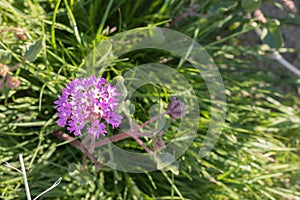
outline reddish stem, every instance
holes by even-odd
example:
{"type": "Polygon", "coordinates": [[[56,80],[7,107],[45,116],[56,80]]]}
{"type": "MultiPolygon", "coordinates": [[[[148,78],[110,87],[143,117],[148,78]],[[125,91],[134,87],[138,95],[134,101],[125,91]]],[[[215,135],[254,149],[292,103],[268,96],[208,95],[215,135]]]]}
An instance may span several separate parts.
{"type": "Polygon", "coordinates": [[[54,131],[53,134],[59,138],[65,141],[69,141],[70,144],[80,150],[84,153],[86,153],[86,155],[90,160],[94,162],[97,171],[101,169],[102,165],[101,163],[97,161],[97,160],[87,149],[81,142],[70,136],[69,135],[59,131],[54,131]]]}
{"type": "Polygon", "coordinates": [[[4,33],[2,32],[7,32],[11,31],[12,32],[16,32],[20,30],[17,28],[6,28],[1,30],[0,29],[0,34],[4,33]]]}
{"type": "Polygon", "coordinates": [[[135,129],[131,131],[129,132],[131,133],[126,133],[126,132],[115,135],[103,140],[98,141],[95,143],[95,147],[97,147],[105,145],[109,143],[114,142],[125,139],[131,137],[133,137],[135,139],[134,137],[141,136],[149,136],[149,132],[148,134],[138,133],[137,131],[161,117],[168,113],[167,111],[165,112],[160,114],[154,117],[153,117],[135,129]]]}
{"type": "MultiPolygon", "coordinates": [[[[143,133],[137,132],[137,131],[161,117],[168,113],[168,111],[165,112],[160,114],[148,120],[144,123],[128,133],[124,132],[110,137],[106,139],[98,141],[95,142],[94,147],[99,147],[107,144],[125,139],[131,137],[139,143],[148,153],[153,154],[155,153],[147,147],[139,137],[144,136],[148,136],[152,134],[153,133],[143,133]]],[[[83,162],[82,166],[83,170],[85,167],[86,157],[87,157],[92,161],[95,163],[97,171],[98,170],[100,169],[102,165],[97,160],[88,150],[83,143],[68,135],[62,132],[58,131],[54,131],[53,134],[59,138],[63,140],[68,141],[73,146],[81,150],[84,154],[83,162]]]]}
{"type": "Polygon", "coordinates": [[[140,139],[136,136],[132,136],[132,138],[136,140],[146,151],[152,155],[155,153],[145,145],[141,139],[140,139]]]}
{"type": "Polygon", "coordinates": [[[24,59],[26,58],[22,59],[20,63],[18,63],[14,66],[9,69],[11,72],[16,70],[17,69],[21,66],[21,64],[25,63],[26,59],[24,59]]]}
{"type": "Polygon", "coordinates": [[[156,116],[151,118],[141,125],[136,129],[133,131],[135,132],[139,130],[147,125],[151,123],[157,119],[164,116],[164,115],[168,114],[168,111],[164,112],[156,116]]]}
{"type": "Polygon", "coordinates": [[[126,133],[121,133],[110,137],[106,139],[95,142],[95,147],[103,146],[104,145],[108,144],[112,142],[114,142],[125,139],[129,137],[130,137],[130,135],[126,133]]]}

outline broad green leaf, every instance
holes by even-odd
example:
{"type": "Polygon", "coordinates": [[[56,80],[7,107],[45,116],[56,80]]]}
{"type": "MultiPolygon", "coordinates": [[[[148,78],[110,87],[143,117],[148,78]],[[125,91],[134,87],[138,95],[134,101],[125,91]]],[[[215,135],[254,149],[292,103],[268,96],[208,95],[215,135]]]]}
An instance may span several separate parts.
{"type": "Polygon", "coordinates": [[[44,38],[43,36],[40,38],[31,45],[28,48],[25,54],[24,59],[29,60],[27,61],[32,62],[36,60],[39,53],[40,53],[44,46],[44,38]]]}
{"type": "Polygon", "coordinates": [[[260,0],[242,0],[241,4],[243,9],[247,12],[252,12],[260,8],[260,7],[262,3],[262,1],[260,0]]]}
{"type": "Polygon", "coordinates": [[[5,64],[9,64],[11,61],[11,54],[9,52],[2,49],[0,49],[0,63],[5,64]]]}
{"type": "Polygon", "coordinates": [[[268,24],[268,27],[263,29],[261,36],[261,40],[266,44],[268,45],[272,48],[276,48],[277,49],[283,46],[283,40],[279,25],[280,25],[279,21],[277,20],[274,21],[268,24]]]}

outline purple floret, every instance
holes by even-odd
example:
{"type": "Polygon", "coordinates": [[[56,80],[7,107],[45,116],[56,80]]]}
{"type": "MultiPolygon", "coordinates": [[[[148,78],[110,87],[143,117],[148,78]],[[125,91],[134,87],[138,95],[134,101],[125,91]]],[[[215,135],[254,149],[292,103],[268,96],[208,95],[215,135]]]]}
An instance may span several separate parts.
{"type": "Polygon", "coordinates": [[[76,136],[81,135],[82,128],[86,127],[89,133],[93,135],[96,138],[107,133],[106,126],[103,122],[110,124],[114,128],[118,127],[121,122],[123,117],[121,115],[114,113],[120,101],[116,98],[119,94],[115,86],[108,84],[104,78],[98,78],[94,75],[88,78],[74,79],[67,84],[66,88],[63,88],[61,97],[54,102],[58,117],[57,124],[62,127],[65,127],[76,136]]]}

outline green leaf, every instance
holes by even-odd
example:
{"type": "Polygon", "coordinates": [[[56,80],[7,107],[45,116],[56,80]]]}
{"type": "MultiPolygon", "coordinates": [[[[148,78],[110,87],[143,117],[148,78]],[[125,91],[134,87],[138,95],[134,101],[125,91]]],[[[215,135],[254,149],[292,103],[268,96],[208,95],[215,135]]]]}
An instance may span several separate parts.
{"type": "Polygon", "coordinates": [[[241,5],[243,9],[247,12],[252,12],[260,8],[260,7],[262,3],[262,1],[260,0],[242,0],[241,5]]]}
{"type": "Polygon", "coordinates": [[[2,49],[0,49],[0,63],[5,64],[9,64],[11,61],[11,56],[10,52],[6,51],[2,49]]]}
{"type": "Polygon", "coordinates": [[[24,59],[29,60],[27,61],[31,62],[35,61],[38,55],[44,47],[44,36],[43,36],[40,38],[31,45],[28,48],[25,54],[24,59]]]}
{"type": "Polygon", "coordinates": [[[174,156],[169,153],[160,153],[155,155],[154,158],[157,163],[157,168],[161,170],[168,171],[168,170],[172,172],[173,174],[178,175],[179,173],[179,165],[174,156]]]}
{"type": "Polygon", "coordinates": [[[128,92],[126,87],[124,84],[124,78],[121,76],[117,76],[112,80],[112,84],[116,86],[117,90],[120,95],[118,96],[119,102],[118,108],[117,108],[119,112],[123,111],[125,114],[125,115],[129,116],[129,115],[134,113],[135,108],[133,104],[128,100],[125,100],[127,96],[128,92]]]}
{"type": "Polygon", "coordinates": [[[135,108],[134,104],[131,103],[130,100],[126,100],[124,103],[124,105],[123,110],[125,114],[130,115],[135,113],[135,108]]]}
{"type": "Polygon", "coordinates": [[[261,39],[264,43],[268,45],[272,48],[273,48],[277,49],[282,47],[283,45],[283,40],[281,32],[279,26],[280,24],[278,20],[274,20],[273,22],[269,23],[267,28],[265,28],[262,30],[261,39]]]}
{"type": "Polygon", "coordinates": [[[117,97],[119,98],[122,103],[127,96],[127,92],[128,93],[126,88],[124,84],[124,78],[121,76],[117,76],[112,80],[112,84],[116,86],[117,90],[120,95],[117,97]]]}

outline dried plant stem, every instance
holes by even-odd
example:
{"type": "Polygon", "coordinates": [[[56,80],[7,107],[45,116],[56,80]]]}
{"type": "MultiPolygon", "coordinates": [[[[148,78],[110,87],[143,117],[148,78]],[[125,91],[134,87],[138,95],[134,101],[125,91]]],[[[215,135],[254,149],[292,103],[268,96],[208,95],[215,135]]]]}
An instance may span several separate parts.
{"type": "MultiPolygon", "coordinates": [[[[19,172],[23,175],[23,177],[25,188],[27,199],[27,200],[31,200],[30,189],[29,191],[29,186],[26,175],[26,171],[24,162],[22,154],[20,154],[19,157],[19,159],[21,167],[21,171],[7,162],[5,162],[5,166],[6,166],[15,170],[19,172]]],[[[41,196],[54,188],[59,185],[62,179],[61,176],[52,186],[41,193],[32,200],[36,200],[41,196]]]]}
{"type": "Polygon", "coordinates": [[[52,186],[41,193],[32,200],[36,200],[41,196],[54,188],[59,185],[62,179],[61,177],[56,181],[55,182],[52,186]]]}
{"type": "Polygon", "coordinates": [[[274,51],[271,56],[273,59],[277,61],[281,64],[287,69],[299,77],[300,77],[300,70],[298,69],[284,58],[278,51],[274,51]]]}
{"type": "Polygon", "coordinates": [[[25,165],[24,163],[22,154],[20,154],[19,157],[19,159],[21,166],[22,173],[24,182],[25,188],[27,199],[27,200],[31,200],[31,198],[29,186],[27,179],[25,165]]]}

